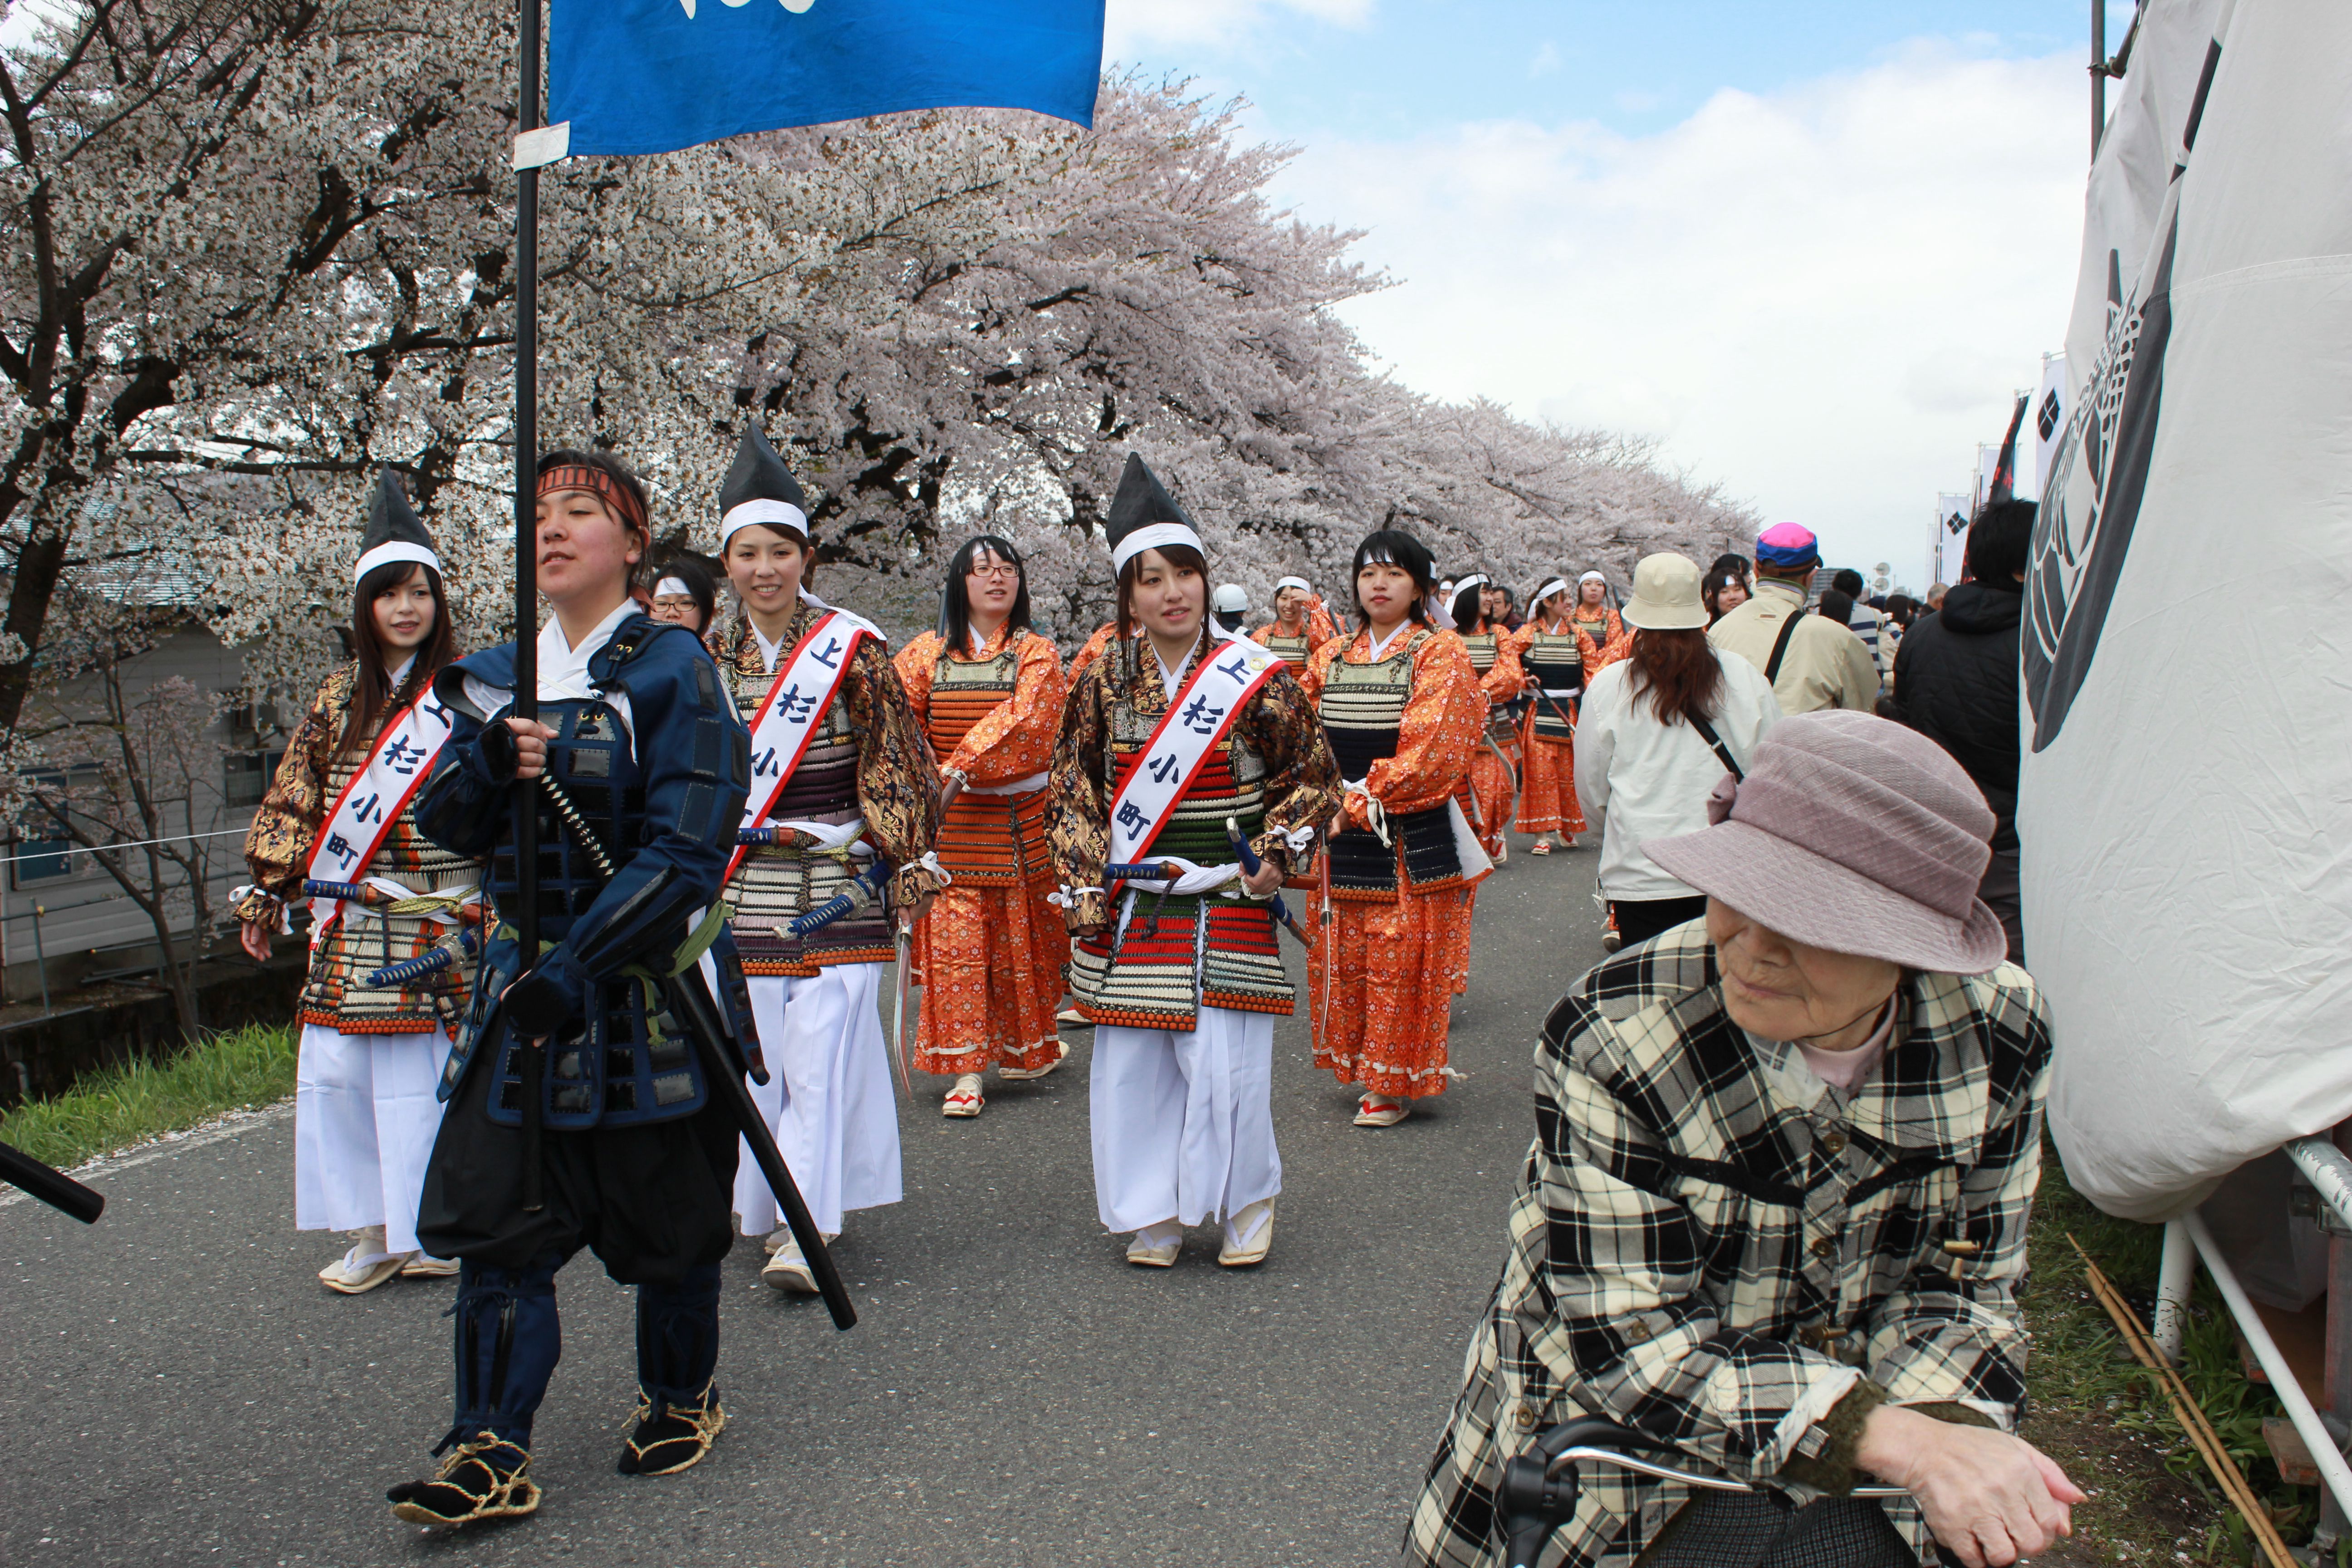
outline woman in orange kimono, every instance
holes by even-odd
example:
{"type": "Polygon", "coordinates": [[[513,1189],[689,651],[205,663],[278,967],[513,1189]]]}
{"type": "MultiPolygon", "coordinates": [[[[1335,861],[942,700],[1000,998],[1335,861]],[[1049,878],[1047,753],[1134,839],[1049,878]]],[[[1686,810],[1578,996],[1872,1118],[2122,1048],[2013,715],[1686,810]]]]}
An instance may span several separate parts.
{"type": "Polygon", "coordinates": [[[1613,662],[1605,657],[1612,646],[1628,639],[1619,612],[1606,603],[1608,590],[1605,577],[1598,571],[1588,571],[1578,580],[1577,601],[1569,616],[1572,629],[1580,634],[1585,643],[1582,650],[1588,679],[1605,662],[1613,662]]]}
{"type": "Polygon", "coordinates": [[[1469,786],[1475,807],[1472,816],[1483,850],[1498,865],[1507,859],[1509,830],[1517,796],[1517,736],[1503,708],[1521,692],[1524,671],[1509,645],[1509,635],[1490,613],[1498,595],[1483,573],[1458,580],[1451,613],[1487,701],[1487,717],[1470,760],[1469,786]]]}
{"type": "Polygon", "coordinates": [[[1521,731],[1523,766],[1517,829],[1538,836],[1530,853],[1544,857],[1553,852],[1552,834],[1559,833],[1563,846],[1570,848],[1585,826],[1574,787],[1573,742],[1573,703],[1584,686],[1583,638],[1567,616],[1568,583],[1558,577],[1549,579],[1533,595],[1528,620],[1503,645],[1522,668],[1521,689],[1530,700],[1521,731]]]}
{"type": "Polygon", "coordinates": [[[1472,887],[1490,868],[1458,805],[1487,704],[1461,640],[1433,628],[1428,603],[1436,584],[1428,550],[1407,533],[1383,529],[1359,545],[1352,572],[1361,630],[1318,648],[1303,685],[1318,711],[1345,781],[1344,804],[1322,862],[1317,942],[1309,956],[1315,1064],[1365,1089],[1354,1121],[1360,1127],[1391,1127],[1407,1118],[1412,1100],[1444,1091],[1451,1000],[1467,963],[1472,887]]]}
{"type": "Polygon", "coordinates": [[[1302,677],[1314,650],[1339,635],[1338,628],[1321,599],[1304,578],[1286,575],[1277,581],[1275,600],[1276,620],[1249,633],[1252,639],[1281,655],[1295,677],[1302,677]]]}
{"type": "Polygon", "coordinates": [[[915,637],[894,659],[952,797],[945,809],[935,853],[951,878],[914,931],[912,959],[924,986],[913,1066],[926,1073],[956,1078],[941,1108],[948,1118],[974,1118],[983,1110],[982,1075],[992,1068],[1007,1082],[1043,1078],[1066,1056],[1054,1016],[1067,946],[1061,914],[1045,900],[1056,885],[1043,832],[1047,778],[1067,688],[1052,642],[1031,628],[1025,571],[1013,545],[992,535],[968,540],[950,561],[940,630],[915,637]]]}

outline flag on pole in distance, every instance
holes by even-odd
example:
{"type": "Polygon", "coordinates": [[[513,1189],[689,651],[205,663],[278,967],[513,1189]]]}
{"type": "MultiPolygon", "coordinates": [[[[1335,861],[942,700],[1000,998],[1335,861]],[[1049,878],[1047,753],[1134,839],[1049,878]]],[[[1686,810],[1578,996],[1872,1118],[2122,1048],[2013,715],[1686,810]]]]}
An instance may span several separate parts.
{"type": "Polygon", "coordinates": [[[1105,0],[551,0],[549,28],[550,120],[569,122],[572,154],[649,154],[760,131],[833,122],[898,111],[952,106],[1020,108],[1090,126],[1101,67],[1105,0]]]}
{"type": "Polygon", "coordinates": [[[1955,585],[1962,580],[1967,536],[1969,521],[1969,496],[1956,492],[1945,492],[1938,495],[1937,509],[1936,548],[1930,563],[1931,582],[1955,585]]]}

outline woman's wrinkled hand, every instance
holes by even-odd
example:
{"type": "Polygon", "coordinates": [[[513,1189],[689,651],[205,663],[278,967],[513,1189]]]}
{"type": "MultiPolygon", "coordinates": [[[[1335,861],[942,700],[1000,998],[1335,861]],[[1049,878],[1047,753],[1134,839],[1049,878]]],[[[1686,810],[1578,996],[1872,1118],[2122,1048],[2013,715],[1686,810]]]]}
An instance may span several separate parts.
{"type": "Polygon", "coordinates": [[[1864,1424],[1856,1458],[1862,1468],[1911,1491],[1937,1541],[1969,1568],[2004,1568],[2021,1558],[2039,1555],[2071,1532],[2071,1506],[2086,1499],[2053,1461],[2022,1439],[1997,1430],[1948,1423],[1891,1405],[1872,1410],[1864,1424]]]}

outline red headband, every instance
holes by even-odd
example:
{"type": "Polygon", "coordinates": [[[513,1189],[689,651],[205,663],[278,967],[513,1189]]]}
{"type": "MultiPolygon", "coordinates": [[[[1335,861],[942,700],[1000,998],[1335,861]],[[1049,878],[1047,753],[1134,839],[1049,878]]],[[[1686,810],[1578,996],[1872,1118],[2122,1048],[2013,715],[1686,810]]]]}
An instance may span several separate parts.
{"type": "Polygon", "coordinates": [[[587,464],[567,464],[543,469],[539,476],[536,495],[544,496],[555,491],[582,490],[598,494],[626,523],[641,533],[649,533],[649,522],[643,505],[633,491],[603,468],[587,464]]]}

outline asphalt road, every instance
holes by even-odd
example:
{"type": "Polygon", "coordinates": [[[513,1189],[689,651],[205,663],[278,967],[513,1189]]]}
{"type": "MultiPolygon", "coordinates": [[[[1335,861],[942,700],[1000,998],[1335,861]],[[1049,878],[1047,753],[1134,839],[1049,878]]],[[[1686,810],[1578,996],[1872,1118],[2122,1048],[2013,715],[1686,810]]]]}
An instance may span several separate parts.
{"type": "Polygon", "coordinates": [[[448,1281],[396,1282],[356,1300],[331,1296],[313,1278],[337,1240],[291,1228],[291,1119],[269,1117],[236,1134],[93,1176],[110,1207],[88,1230],[30,1202],[0,1209],[0,1564],[541,1563],[572,1556],[599,1564],[1214,1564],[1223,1567],[1391,1563],[1412,1494],[1457,1384],[1465,1340],[1502,1262],[1505,1209],[1533,1129],[1527,1090],[1532,1041],[1548,1005],[1600,954],[1593,849],[1534,860],[1524,841],[1480,894],[1472,991],[1454,1007],[1453,1062],[1465,1076],[1429,1111],[1391,1131],[1354,1130],[1351,1093],[1310,1068],[1304,1017],[1277,1024],[1276,1109],[1286,1181],[1272,1258],[1255,1272],[1218,1269],[1213,1232],[1198,1232],[1174,1271],[1132,1270],[1095,1219],[1087,1140],[1086,1030],[1061,1072],[1035,1085],[997,1087],[977,1121],[944,1121],[934,1080],[903,1118],[908,1195],[901,1205],[852,1216],[839,1253],[862,1322],[837,1335],[818,1304],[782,1299],[758,1282],[756,1247],[729,1258],[719,1376],[732,1424],[705,1464],[674,1479],[624,1479],[613,1470],[634,1396],[631,1302],[584,1252],[560,1277],[566,1351],[536,1426],[534,1474],[548,1494],[536,1518],[450,1535],[395,1522],[382,1489],[430,1469],[427,1449],[449,1419],[448,1281]]]}

